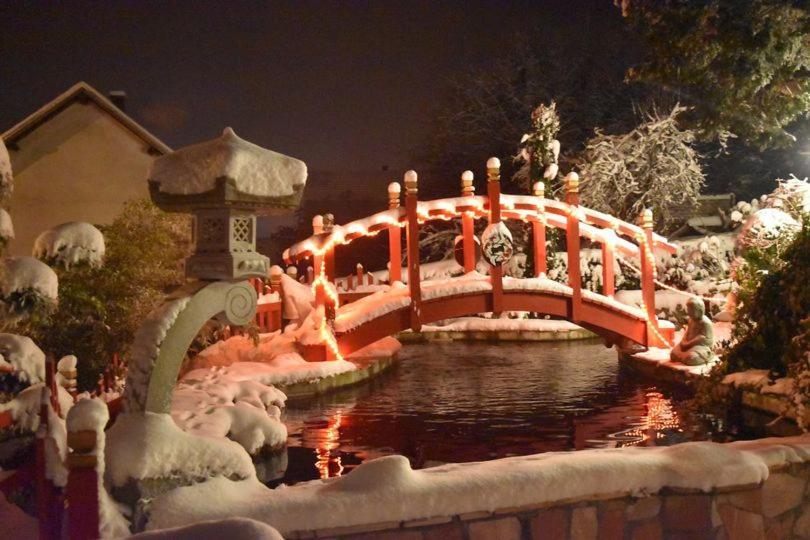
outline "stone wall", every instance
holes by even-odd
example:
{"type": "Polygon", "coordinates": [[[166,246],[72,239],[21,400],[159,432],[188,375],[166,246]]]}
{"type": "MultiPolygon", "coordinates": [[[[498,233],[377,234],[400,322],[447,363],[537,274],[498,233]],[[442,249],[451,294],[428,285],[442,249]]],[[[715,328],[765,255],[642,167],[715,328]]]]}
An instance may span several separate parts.
{"type": "Polygon", "coordinates": [[[494,512],[478,512],[464,515],[442,516],[415,521],[382,523],[341,529],[287,533],[284,538],[334,538],[364,540],[515,540],[574,539],[578,540],[692,538],[723,539],[766,539],[810,538],[810,463],[773,467],[767,480],[763,484],[732,486],[706,493],[696,490],[666,489],[656,494],[557,502],[533,507],[500,509],[494,512]]]}

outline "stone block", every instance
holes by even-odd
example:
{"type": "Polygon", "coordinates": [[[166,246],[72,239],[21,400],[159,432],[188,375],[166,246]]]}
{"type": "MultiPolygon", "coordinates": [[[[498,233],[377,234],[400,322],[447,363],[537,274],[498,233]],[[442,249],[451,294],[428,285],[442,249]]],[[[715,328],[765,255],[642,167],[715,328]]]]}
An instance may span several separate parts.
{"type": "Polygon", "coordinates": [[[810,503],[803,504],[803,506],[793,528],[793,533],[800,538],[806,539],[810,539],[810,503]]]}
{"type": "Polygon", "coordinates": [[[735,507],[749,512],[762,513],[763,489],[752,489],[743,491],[729,493],[723,496],[723,500],[735,507]]]}
{"type": "Polygon", "coordinates": [[[626,517],[628,521],[636,521],[648,519],[658,515],[661,507],[661,499],[657,496],[651,496],[637,499],[626,507],[626,517]]]}
{"type": "Polygon", "coordinates": [[[795,514],[791,512],[782,516],[765,520],[765,538],[772,540],[786,540],[793,537],[792,532],[795,520],[795,514]]]}
{"type": "Polygon", "coordinates": [[[521,540],[522,536],[521,525],[518,519],[514,517],[471,522],[468,525],[469,540],[491,540],[495,539],[502,540],[521,540]]]}
{"type": "Polygon", "coordinates": [[[731,539],[752,540],[764,540],[765,536],[764,520],[761,515],[743,510],[729,504],[722,504],[718,505],[718,511],[721,517],[723,526],[731,539]]]}
{"type": "Polygon", "coordinates": [[[625,517],[625,509],[623,505],[619,506],[609,507],[603,510],[600,505],[598,521],[598,539],[611,540],[624,538],[626,524],[625,517]]]}
{"type": "Polygon", "coordinates": [[[341,540],[422,540],[422,535],[419,531],[411,530],[389,530],[385,531],[381,531],[364,534],[345,536],[341,537],[341,540]]]}
{"type": "Polygon", "coordinates": [[[711,497],[707,495],[671,495],[665,497],[663,514],[664,522],[667,532],[674,531],[703,531],[712,529],[711,510],[711,497]]]}
{"type": "Polygon", "coordinates": [[[663,535],[661,523],[656,519],[649,519],[647,520],[638,522],[634,524],[630,535],[631,540],[663,540],[663,535]]]}
{"type": "Polygon", "coordinates": [[[539,512],[530,522],[532,540],[554,540],[568,537],[569,527],[569,512],[567,508],[555,508],[539,512]]]}
{"type": "Polygon", "coordinates": [[[598,528],[598,520],[596,507],[591,506],[578,507],[573,509],[571,517],[570,536],[570,540],[596,540],[598,528]]]}
{"type": "Polygon", "coordinates": [[[762,514],[766,517],[774,517],[798,506],[802,503],[805,487],[805,480],[783,473],[776,473],[770,475],[763,485],[762,492],[762,514]]]}

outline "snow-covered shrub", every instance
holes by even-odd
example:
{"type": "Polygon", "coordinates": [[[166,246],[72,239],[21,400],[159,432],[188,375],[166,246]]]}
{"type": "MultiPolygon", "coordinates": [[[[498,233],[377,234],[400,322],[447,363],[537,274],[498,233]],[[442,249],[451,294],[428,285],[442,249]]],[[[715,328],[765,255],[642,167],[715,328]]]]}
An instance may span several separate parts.
{"type": "Polygon", "coordinates": [[[58,294],[58,279],[56,274],[50,267],[33,257],[8,257],[3,260],[3,280],[0,298],[3,308],[3,323],[6,327],[24,329],[29,325],[36,324],[48,317],[56,306],[58,294]]]}
{"type": "Polygon", "coordinates": [[[556,104],[553,100],[549,105],[542,104],[535,108],[531,115],[532,129],[530,133],[524,134],[519,144],[518,154],[513,158],[519,168],[513,177],[514,183],[529,191],[535,181],[541,180],[545,182],[549,193],[555,191],[558,186],[559,168],[558,162],[560,150],[560,144],[556,137],[560,129],[560,119],[556,109],[556,104]]]}
{"type": "Polygon", "coordinates": [[[0,403],[6,403],[32,384],[44,381],[45,377],[45,354],[29,337],[6,333],[0,333],[0,403]]]}
{"type": "Polygon", "coordinates": [[[4,209],[0,208],[0,250],[4,248],[15,237],[12,219],[9,213],[4,209]]]}
{"type": "Polygon", "coordinates": [[[83,222],[68,222],[52,228],[39,235],[35,242],[33,250],[33,256],[50,264],[63,266],[67,268],[77,264],[84,263],[94,266],[101,265],[105,251],[105,246],[103,234],[93,225],[83,222]]]}
{"type": "Polygon", "coordinates": [[[110,225],[103,227],[106,246],[103,267],[84,264],[56,268],[59,278],[59,304],[55,313],[33,329],[31,334],[42,347],[58,357],[71,354],[78,358],[78,385],[80,390],[94,390],[101,374],[116,352],[126,361],[135,332],[146,315],[159,304],[169,290],[184,281],[182,262],[190,250],[190,224],[188,216],[164,213],[147,200],[127,202],[122,212],[110,225]]]}
{"type": "Polygon", "coordinates": [[[744,254],[745,265],[736,272],[739,284],[737,309],[734,320],[731,348],[725,356],[729,371],[739,371],[752,368],[768,369],[783,377],[795,359],[788,354],[791,340],[802,333],[802,322],[810,316],[810,223],[806,223],[790,246],[781,253],[773,252],[773,246],[763,249],[754,247],[744,254]]]}
{"type": "Polygon", "coordinates": [[[679,128],[677,118],[686,109],[677,105],[668,115],[661,115],[657,113],[648,114],[644,122],[628,133],[608,136],[597,129],[595,136],[586,143],[586,148],[577,162],[582,180],[580,191],[583,205],[614,215],[634,224],[645,208],[652,208],[656,229],[666,233],[680,226],[683,215],[689,213],[695,208],[704,180],[697,153],[693,147],[695,135],[692,130],[679,128]]]}

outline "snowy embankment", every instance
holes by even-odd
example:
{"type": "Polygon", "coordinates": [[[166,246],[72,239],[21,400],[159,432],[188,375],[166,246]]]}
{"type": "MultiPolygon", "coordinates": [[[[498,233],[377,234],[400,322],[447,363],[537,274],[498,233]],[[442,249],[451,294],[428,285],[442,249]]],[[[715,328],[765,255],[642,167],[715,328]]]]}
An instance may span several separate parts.
{"type": "Polygon", "coordinates": [[[239,516],[269,523],[283,533],[447,516],[603,496],[640,495],[655,493],[664,488],[698,489],[705,491],[723,487],[758,484],[768,478],[770,466],[810,461],[810,436],[723,444],[699,442],[660,448],[597,449],[574,452],[556,452],[484,462],[453,464],[413,471],[404,456],[388,456],[364,463],[347,476],[271,490],[253,478],[236,482],[220,477],[193,486],[180,488],[159,496],[152,502],[148,529],[179,526],[203,520],[239,516]]]}

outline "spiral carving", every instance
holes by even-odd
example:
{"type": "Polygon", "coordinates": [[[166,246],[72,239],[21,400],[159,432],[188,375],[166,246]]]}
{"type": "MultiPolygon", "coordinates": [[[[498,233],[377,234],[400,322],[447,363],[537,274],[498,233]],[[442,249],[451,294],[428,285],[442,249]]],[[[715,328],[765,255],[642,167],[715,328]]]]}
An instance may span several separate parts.
{"type": "Polygon", "coordinates": [[[224,312],[225,317],[230,324],[240,326],[246,325],[252,321],[255,315],[257,302],[257,293],[247,282],[235,284],[228,289],[225,299],[224,312]]]}

